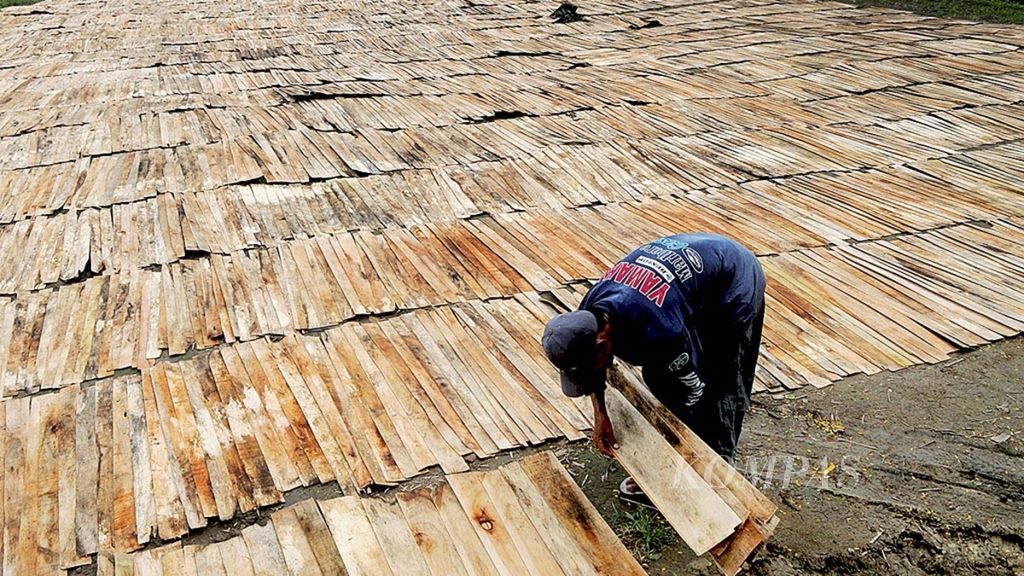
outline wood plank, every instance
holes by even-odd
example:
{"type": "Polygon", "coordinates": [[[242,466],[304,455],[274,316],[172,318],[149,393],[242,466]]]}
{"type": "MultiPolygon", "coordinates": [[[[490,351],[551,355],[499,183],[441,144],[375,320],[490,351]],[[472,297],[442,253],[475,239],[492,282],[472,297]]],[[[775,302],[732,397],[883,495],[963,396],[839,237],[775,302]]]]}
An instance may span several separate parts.
{"type": "MultiPolygon", "coordinates": [[[[185,508],[179,499],[177,485],[172,475],[178,473],[170,470],[172,461],[176,464],[176,460],[164,438],[164,431],[156,397],[156,385],[151,371],[142,371],[142,392],[147,424],[148,439],[150,446],[154,505],[156,513],[156,523],[158,535],[164,539],[170,540],[183,534],[187,529],[185,508]]],[[[78,534],[79,550],[83,552],[83,532],[80,524],[78,534]]],[[[79,484],[79,498],[82,503],[82,491],[86,476],[83,476],[79,484]]],[[[91,400],[93,408],[89,419],[95,419],[95,394],[91,400]]],[[[92,456],[94,439],[87,446],[89,451],[86,456],[92,456]]],[[[87,494],[95,508],[95,492],[87,494]]],[[[84,536],[95,537],[94,528],[92,533],[86,532],[84,536]]],[[[87,483],[84,490],[94,490],[87,483]]]]}
{"type": "Polygon", "coordinates": [[[250,381],[258,392],[267,416],[272,421],[275,434],[289,458],[295,466],[299,481],[304,487],[316,480],[324,481],[321,475],[325,475],[328,482],[334,476],[327,467],[327,463],[315,442],[310,446],[301,444],[290,421],[281,408],[279,398],[269,390],[270,380],[280,380],[281,376],[272,365],[262,365],[255,353],[254,342],[264,343],[262,339],[253,342],[234,346],[250,377],[250,381]],[[321,470],[315,471],[311,462],[321,466],[321,470]],[[312,454],[312,461],[307,454],[312,454]]]}
{"type": "Polygon", "coordinates": [[[176,423],[176,432],[178,436],[179,462],[188,466],[190,471],[190,480],[185,486],[194,493],[201,515],[207,518],[217,516],[217,509],[208,464],[202,448],[202,440],[180,365],[175,363],[165,365],[163,372],[173,406],[172,418],[176,423]]]}
{"type": "Polygon", "coordinates": [[[640,487],[659,508],[683,540],[698,555],[703,554],[732,534],[742,521],[713,490],[633,406],[615,388],[607,388],[606,395],[608,412],[620,446],[615,452],[615,456],[640,487]]]}
{"type": "MultiPolygon", "coordinates": [[[[520,462],[523,475],[536,489],[542,500],[529,496],[529,501],[534,503],[530,509],[547,507],[554,516],[557,523],[570,534],[569,538],[575,542],[597,574],[629,574],[640,575],[645,573],[562,466],[550,452],[544,452],[527,458],[520,462]]],[[[530,490],[514,466],[506,470],[506,476],[517,490],[519,496],[530,495],[530,490]]]]}
{"type": "Polygon", "coordinates": [[[390,566],[386,555],[360,503],[360,497],[350,496],[318,502],[349,576],[390,576],[394,574],[390,566]]]}
{"type": "Polygon", "coordinates": [[[292,508],[312,550],[323,574],[327,576],[347,576],[343,561],[335,545],[329,528],[326,523],[316,502],[312,499],[307,499],[295,504],[292,508]]]}
{"type": "MultiPolygon", "coordinates": [[[[363,304],[365,298],[361,299],[354,285],[345,272],[342,264],[334,248],[331,244],[331,237],[321,236],[314,239],[320,252],[324,259],[339,288],[339,299],[344,298],[348,315],[365,315],[367,311],[363,304]]],[[[348,316],[342,319],[347,320],[348,316]]]]}
{"type": "MultiPolygon", "coordinates": [[[[446,418],[454,429],[460,432],[460,436],[468,448],[472,449],[480,458],[493,454],[498,448],[481,421],[477,419],[474,409],[476,402],[475,397],[466,397],[461,392],[461,377],[456,373],[439,347],[428,337],[418,338],[415,323],[415,315],[409,314],[392,322],[382,323],[385,330],[394,329],[400,339],[402,346],[398,346],[399,352],[406,348],[415,358],[415,362],[408,360],[409,367],[419,364],[427,373],[421,376],[425,389],[434,388],[435,405],[440,412],[446,404],[450,406],[450,411],[446,418]]],[[[392,338],[395,343],[399,339],[392,338]]]]}
{"type": "MultiPolygon", "coordinates": [[[[193,529],[205,526],[206,518],[203,514],[196,493],[195,481],[193,476],[191,450],[184,445],[186,436],[182,428],[183,424],[177,416],[177,412],[169,387],[165,364],[158,363],[149,371],[157,417],[152,420],[160,426],[160,442],[164,445],[167,459],[166,466],[162,468],[162,477],[169,478],[176,498],[183,510],[187,527],[193,529]]],[[[165,503],[172,499],[169,495],[164,493],[165,503]]],[[[151,429],[151,440],[155,432],[151,429]]],[[[167,522],[168,528],[173,523],[167,522]]]]}
{"type": "MultiPolygon", "coordinates": [[[[331,361],[315,354],[325,385],[309,387],[286,348],[281,346],[267,347],[258,351],[260,355],[268,365],[273,364],[280,370],[295,401],[301,408],[302,416],[308,424],[319,448],[328,460],[339,485],[352,485],[357,489],[370,485],[373,477],[366,461],[356,447],[362,438],[358,436],[354,438],[349,431],[347,422],[356,422],[342,417],[340,410],[355,409],[341,399],[346,397],[338,376],[331,361]]],[[[322,347],[319,342],[311,342],[306,349],[319,351],[322,347]]]]}
{"type": "Polygon", "coordinates": [[[530,573],[516,542],[512,538],[504,518],[500,517],[484,485],[482,472],[467,472],[448,477],[448,482],[467,516],[470,520],[476,534],[485,547],[499,574],[506,576],[530,573]]]}
{"type": "Polygon", "coordinates": [[[513,434],[508,417],[499,407],[494,406],[493,400],[486,392],[480,389],[486,385],[471,367],[471,363],[464,359],[458,352],[461,342],[448,332],[443,322],[434,318],[431,314],[424,312],[404,317],[408,324],[420,339],[431,354],[433,360],[443,366],[452,384],[456,385],[460,395],[470,408],[470,413],[476,418],[487,435],[486,439],[478,438],[479,442],[488,442],[494,444],[497,449],[508,449],[523,444],[520,438],[522,433],[513,434]]]}
{"type": "Polygon", "coordinates": [[[347,487],[352,485],[354,478],[361,481],[368,474],[361,459],[356,453],[353,440],[346,421],[341,416],[338,409],[337,387],[327,385],[332,377],[330,362],[323,356],[323,347],[318,339],[289,336],[278,346],[272,347],[278,360],[278,366],[286,376],[292,391],[297,397],[302,396],[304,410],[313,418],[319,428],[317,438],[336,475],[339,484],[347,487]],[[323,417],[323,421],[319,420],[318,415],[323,417]],[[322,429],[324,424],[329,431],[322,429]],[[315,402],[310,403],[310,396],[315,402]]]}
{"type": "Polygon", "coordinates": [[[497,472],[491,472],[483,475],[481,479],[498,515],[502,518],[525,563],[532,574],[548,574],[555,576],[564,573],[555,555],[565,554],[565,550],[551,550],[547,544],[549,535],[540,533],[523,510],[522,505],[503,475],[497,472]]]}
{"type": "MultiPolygon", "coordinates": [[[[160,563],[163,576],[185,576],[186,572],[182,547],[179,541],[156,549],[153,551],[160,563]]],[[[192,571],[194,574],[194,564],[192,571]]]]}
{"type": "Polygon", "coordinates": [[[112,554],[113,572],[113,576],[135,576],[134,563],[131,556],[126,553],[120,552],[115,552],[112,554]]]}
{"type": "Polygon", "coordinates": [[[272,524],[268,523],[263,525],[251,525],[242,530],[242,535],[252,562],[255,576],[279,576],[290,573],[274,528],[272,524]]]}
{"type": "Polygon", "coordinates": [[[76,486],[74,523],[75,531],[75,552],[81,556],[97,552],[98,537],[97,532],[97,495],[98,491],[99,455],[96,433],[97,399],[97,389],[95,385],[81,388],[76,396],[75,433],[76,486]]]}
{"type": "Polygon", "coordinates": [[[323,431],[324,424],[318,420],[308,421],[300,406],[281,373],[281,367],[266,359],[273,358],[267,348],[267,340],[259,339],[250,343],[252,358],[246,358],[246,363],[260,363],[267,378],[264,382],[264,402],[279,427],[287,426],[295,441],[302,451],[303,456],[322,484],[336,478],[336,473],[331,466],[336,466],[335,460],[340,459],[344,471],[343,456],[334,453],[339,450],[328,432],[323,431]]]}
{"type": "Polygon", "coordinates": [[[352,284],[358,292],[361,286],[366,286],[360,300],[366,309],[379,313],[392,311],[396,309],[396,303],[387,289],[387,285],[374,264],[360,248],[357,244],[353,236],[346,234],[335,237],[334,247],[337,255],[345,266],[345,271],[349,273],[352,284]]]}
{"type": "MultiPolygon", "coordinates": [[[[415,410],[416,405],[406,389],[400,386],[398,381],[394,387],[388,379],[388,362],[381,362],[383,369],[373,360],[374,343],[360,324],[351,325],[351,330],[343,330],[348,338],[348,342],[360,366],[364,370],[374,394],[366,395],[379,401],[382,420],[390,422],[407,453],[413,466],[419,471],[436,463],[437,459],[432,453],[430,442],[443,443],[422,412],[415,410]]],[[[449,451],[446,456],[446,465],[462,459],[449,451]]]]}
{"type": "Polygon", "coordinates": [[[133,567],[133,573],[141,575],[163,576],[163,568],[161,562],[157,559],[152,550],[144,550],[132,555],[133,567]]]}
{"type": "Polygon", "coordinates": [[[255,570],[247,547],[243,536],[236,536],[219,543],[218,548],[221,555],[222,561],[226,569],[231,576],[255,576],[255,570]]]}
{"type": "MultiPolygon", "coordinates": [[[[486,308],[479,304],[473,304],[483,315],[489,316],[501,326],[518,344],[522,351],[523,362],[532,365],[534,374],[541,381],[536,385],[544,395],[577,430],[587,430],[590,426],[589,416],[584,414],[571,399],[562,394],[558,381],[557,370],[548,362],[541,349],[535,330],[542,330],[543,325],[532,318],[530,313],[520,304],[514,301],[494,303],[486,308]]],[[[573,435],[567,435],[571,440],[573,435]]]]}
{"type": "Polygon", "coordinates": [[[438,325],[450,333],[452,340],[458,342],[457,350],[478,373],[482,386],[471,391],[479,395],[489,395],[497,415],[507,417],[509,429],[517,438],[520,444],[537,444],[550,437],[554,437],[557,433],[549,428],[541,417],[543,412],[533,413],[531,404],[518,387],[498,385],[511,379],[489,348],[484,344],[472,325],[465,325],[459,321],[453,309],[437,309],[433,315],[438,325]]]}
{"type": "Polygon", "coordinates": [[[571,440],[581,439],[585,436],[579,431],[590,426],[584,422],[579,422],[581,427],[572,424],[557,408],[564,400],[564,396],[553,384],[554,380],[549,372],[547,379],[535,371],[531,363],[511,338],[494,320],[482,304],[476,302],[469,305],[452,307],[456,315],[470,330],[481,335],[482,342],[497,360],[507,374],[512,375],[519,385],[514,391],[520,394],[525,404],[531,407],[531,411],[545,426],[550,434],[560,433],[571,440]]]}
{"type": "MultiPolygon", "coordinates": [[[[363,461],[373,476],[374,482],[385,485],[396,483],[408,477],[392,452],[391,446],[403,446],[393,427],[381,429],[386,416],[378,400],[376,406],[368,405],[372,391],[365,374],[359,366],[344,334],[326,333],[321,337],[327,348],[338,378],[335,382],[339,385],[339,395],[343,402],[339,407],[345,416],[346,422],[352,422],[362,433],[353,435],[353,441],[363,461]]],[[[403,459],[400,454],[406,472],[411,474],[417,471],[407,456],[403,459]]]]}
{"type": "Polygon", "coordinates": [[[283,497],[276,487],[269,468],[254,433],[238,386],[230,375],[220,354],[215,353],[210,355],[210,369],[225,409],[225,413],[240,460],[251,482],[253,499],[255,505],[264,506],[281,501],[283,497]]]}
{"type": "Polygon", "coordinates": [[[477,532],[474,521],[469,517],[450,485],[446,483],[436,487],[433,496],[434,504],[445,524],[468,575],[478,576],[498,574],[498,568],[477,532]]]}
{"type": "MultiPolygon", "coordinates": [[[[7,475],[16,476],[17,472],[13,470],[8,471],[6,463],[2,463],[0,469],[0,572],[4,570],[5,528],[6,498],[5,500],[7,475]]],[[[0,458],[6,459],[9,433],[6,420],[7,416],[6,406],[0,406],[0,440],[0,458]]]]}
{"type": "Polygon", "coordinates": [[[145,406],[142,397],[142,382],[138,376],[127,381],[125,408],[128,412],[128,420],[131,438],[132,477],[135,506],[135,536],[139,544],[146,544],[157,529],[157,514],[153,488],[153,470],[150,465],[150,440],[146,423],[145,406]]]}
{"type": "Polygon", "coordinates": [[[97,555],[96,566],[97,564],[97,576],[114,576],[115,572],[114,559],[112,555],[108,553],[102,553],[97,555]]]}
{"type": "Polygon", "coordinates": [[[406,345],[404,336],[395,328],[402,328],[394,322],[380,322],[367,329],[379,348],[394,362],[394,370],[401,374],[400,379],[406,383],[410,392],[444,439],[459,456],[463,456],[479,448],[472,435],[455,410],[439,383],[430,376],[427,369],[412,351],[406,345]]]}
{"type": "Polygon", "coordinates": [[[110,380],[102,380],[95,383],[97,403],[96,418],[96,438],[98,449],[98,488],[96,500],[97,504],[97,550],[101,553],[110,553],[114,544],[112,537],[114,526],[114,503],[115,487],[113,445],[114,441],[113,420],[113,386],[110,380]]]}
{"type": "Polygon", "coordinates": [[[374,361],[378,371],[383,378],[382,382],[392,393],[397,403],[422,437],[423,443],[432,456],[432,461],[438,463],[446,473],[465,471],[469,468],[461,455],[468,451],[436,410],[432,402],[422,391],[414,375],[408,369],[391,340],[384,335],[381,323],[359,326],[357,332],[374,361]],[[466,452],[460,452],[457,448],[463,448],[466,452]]]}
{"type": "Polygon", "coordinates": [[[244,396],[256,430],[263,432],[257,434],[261,447],[268,458],[268,462],[280,463],[281,467],[275,476],[279,490],[284,491],[302,485],[308,485],[315,477],[311,467],[302,450],[294,444],[294,438],[290,433],[290,427],[274,420],[274,412],[267,407],[264,397],[276,399],[272,396],[267,396],[259,392],[265,389],[267,377],[262,367],[253,354],[250,346],[240,345],[231,348],[231,354],[222,349],[221,355],[225,358],[229,371],[240,370],[232,373],[244,384],[244,396]],[[266,452],[270,446],[273,456],[266,452]]]}
{"type": "Polygon", "coordinates": [[[413,491],[401,492],[397,493],[397,500],[414,539],[432,576],[464,576],[468,574],[459,553],[453,541],[453,535],[449,532],[447,520],[440,515],[434,504],[434,491],[427,489],[420,489],[413,491]]]}
{"type": "MultiPolygon", "coordinates": [[[[546,542],[557,551],[555,558],[559,564],[562,572],[571,576],[579,576],[593,574],[618,573],[616,563],[626,556],[618,558],[606,557],[602,558],[599,554],[609,554],[613,551],[593,550],[594,541],[578,541],[576,531],[582,527],[578,526],[571,528],[563,525],[563,521],[546,501],[536,485],[527,476],[519,462],[511,462],[501,468],[501,473],[515,495],[523,511],[546,542]]],[[[562,498],[576,498],[576,492],[568,492],[562,498]]],[[[581,509],[589,505],[589,501],[584,500],[581,509]]],[[[585,514],[578,514],[577,518],[586,518],[585,514]]],[[[561,466],[556,461],[554,465],[561,466]]]]}
{"type": "Polygon", "coordinates": [[[194,360],[193,380],[187,380],[190,397],[197,392],[193,402],[193,406],[204,405],[215,430],[215,437],[220,446],[220,453],[227,467],[227,476],[231,483],[233,492],[232,496],[223,495],[224,502],[217,501],[218,512],[227,514],[232,511],[231,498],[242,512],[247,512],[256,507],[253,483],[243,463],[238,449],[235,444],[233,435],[224,404],[212,372],[210,362],[212,355],[199,355],[194,360]]]}
{"type": "Polygon", "coordinates": [[[129,421],[127,405],[127,387],[136,376],[114,379],[113,384],[112,422],[113,488],[112,543],[116,551],[130,551],[138,546],[136,525],[133,462],[131,440],[131,425],[129,421]]]}
{"type": "Polygon", "coordinates": [[[770,522],[778,510],[777,506],[740,473],[713,450],[653,396],[633,372],[616,369],[609,374],[609,381],[638,412],[644,416],[675,449],[733,510],[741,518],[750,517],[763,526],[770,522]]]}
{"type": "Polygon", "coordinates": [[[205,576],[227,576],[228,572],[225,566],[217,544],[211,544],[209,545],[197,547],[195,551],[195,557],[196,573],[205,576]]]}
{"type": "Polygon", "coordinates": [[[761,528],[749,517],[731,538],[712,549],[711,556],[719,570],[726,576],[734,576],[740,572],[747,560],[762,547],[770,534],[770,531],[761,528]]]}
{"type": "Polygon", "coordinates": [[[20,573],[34,574],[45,570],[43,552],[38,543],[40,518],[40,505],[41,495],[45,492],[47,481],[41,469],[41,461],[43,457],[43,434],[46,412],[51,399],[49,394],[32,398],[28,412],[23,477],[24,500],[20,503],[22,508],[16,537],[16,547],[10,551],[18,557],[17,566],[20,573]]]}
{"type": "Polygon", "coordinates": [[[286,507],[271,513],[271,519],[286,563],[292,574],[300,574],[312,576],[321,576],[323,573],[312,548],[300,523],[293,507],[286,507]]]}
{"type": "Polygon", "coordinates": [[[211,488],[217,515],[222,521],[233,517],[237,508],[237,502],[233,489],[232,476],[225,459],[221,436],[223,432],[218,431],[206,402],[196,362],[182,362],[178,365],[193,414],[199,440],[203,453],[209,475],[211,488]]]}
{"type": "Polygon", "coordinates": [[[398,503],[386,502],[379,498],[361,498],[360,502],[370,524],[373,528],[382,549],[391,566],[393,572],[418,576],[430,576],[430,572],[398,503]]]}
{"type": "MultiPolygon", "coordinates": [[[[35,545],[40,555],[40,564],[37,569],[41,573],[50,574],[59,572],[62,561],[63,544],[70,539],[61,540],[60,519],[61,508],[59,500],[61,481],[62,456],[61,445],[66,443],[71,433],[71,425],[67,418],[71,412],[68,394],[51,394],[44,411],[44,436],[39,456],[40,497],[38,511],[39,518],[37,539],[35,545]]],[[[72,503],[70,510],[75,509],[72,503]]]]}

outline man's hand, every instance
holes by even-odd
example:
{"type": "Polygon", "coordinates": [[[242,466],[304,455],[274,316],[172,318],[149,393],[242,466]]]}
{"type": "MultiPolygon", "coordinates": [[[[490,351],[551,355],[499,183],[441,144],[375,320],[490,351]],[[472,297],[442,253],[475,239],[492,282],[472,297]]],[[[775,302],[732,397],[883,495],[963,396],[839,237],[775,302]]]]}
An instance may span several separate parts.
{"type": "Polygon", "coordinates": [[[614,435],[613,429],[609,418],[605,415],[604,417],[596,417],[594,425],[593,436],[594,443],[599,452],[611,457],[615,457],[614,450],[620,448],[614,435]]]}
{"type": "Polygon", "coordinates": [[[615,457],[614,450],[618,449],[619,445],[615,437],[611,422],[606,409],[603,391],[591,395],[594,413],[593,441],[598,451],[608,456],[615,457]]]}

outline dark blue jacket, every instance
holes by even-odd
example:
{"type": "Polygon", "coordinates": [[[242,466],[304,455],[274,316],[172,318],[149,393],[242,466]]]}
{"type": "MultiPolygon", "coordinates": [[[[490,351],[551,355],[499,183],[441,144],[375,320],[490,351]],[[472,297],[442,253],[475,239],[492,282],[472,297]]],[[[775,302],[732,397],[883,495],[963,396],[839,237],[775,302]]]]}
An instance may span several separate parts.
{"type": "Polygon", "coordinates": [[[701,334],[713,329],[718,332],[733,326],[740,327],[751,322],[762,306],[765,283],[764,274],[756,258],[749,250],[730,238],[712,234],[679,234],[659,239],[637,248],[608,271],[583,299],[580,308],[605,313],[611,320],[613,353],[632,365],[665,367],[689,390],[691,405],[699,399],[706,379],[701,364],[701,334]]]}

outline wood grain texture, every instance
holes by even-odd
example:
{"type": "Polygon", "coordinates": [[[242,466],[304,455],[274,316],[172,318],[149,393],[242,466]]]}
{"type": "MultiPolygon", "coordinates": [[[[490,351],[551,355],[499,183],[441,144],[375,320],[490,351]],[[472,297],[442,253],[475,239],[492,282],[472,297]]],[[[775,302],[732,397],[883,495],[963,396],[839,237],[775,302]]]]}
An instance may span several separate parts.
{"type": "Polygon", "coordinates": [[[323,500],[307,500],[276,510],[265,525],[246,526],[241,534],[213,544],[181,547],[177,544],[126,554],[105,555],[113,573],[159,567],[163,575],[238,573],[242,576],[268,574],[358,574],[489,575],[527,566],[530,574],[600,575],[605,574],[640,575],[643,571],[551,453],[540,453],[491,471],[458,473],[446,476],[441,484],[398,493],[395,499],[349,496],[323,500]],[[183,566],[193,565],[191,573],[183,566]]]}
{"type": "MultiPolygon", "coordinates": [[[[5,406],[2,557],[7,570],[69,567],[97,553],[112,571],[114,554],[282,502],[288,490],[336,481],[347,495],[404,481],[436,466],[449,474],[466,470],[466,460],[559,438],[581,439],[590,424],[589,408],[564,397],[536,339],[551,313],[576,306],[588,287],[632,247],[665,234],[700,230],[731,235],[757,253],[768,274],[768,312],[755,389],[779,392],[929,362],[1024,331],[1024,241],[1021,30],[978,23],[895,17],[889,12],[826,2],[740,0],[710,4],[595,0],[572,32],[539,24],[535,3],[476,1],[472,11],[435,2],[231,3],[135,0],[120,3],[48,0],[46,7],[11,7],[0,13],[0,46],[13,47],[0,83],[0,394],[5,406]],[[658,31],[628,31],[648,11],[659,16],[658,31]],[[37,399],[61,389],[57,404],[37,399]]],[[[675,449],[734,512],[747,509],[759,530],[771,523],[772,506],[683,441],[675,449]]],[[[194,573],[198,551],[189,548],[181,565],[194,573]]],[[[451,488],[438,491],[436,508],[450,505],[451,488]]]]}
{"type": "Polygon", "coordinates": [[[615,452],[616,458],[652,501],[658,503],[667,520],[696,554],[703,554],[731,535],[743,520],[728,505],[673,448],[633,406],[615,388],[609,388],[606,393],[609,417],[613,423],[620,446],[615,452]]]}
{"type": "MultiPolygon", "coordinates": [[[[611,402],[626,419],[628,425],[638,424],[659,436],[690,466],[699,479],[690,477],[691,482],[704,483],[742,523],[725,538],[714,544],[710,551],[712,558],[723,573],[732,576],[740,571],[747,559],[764,545],[778,523],[777,506],[687,427],[651,394],[640,381],[636,371],[616,367],[610,371],[611,402]],[[639,415],[643,420],[630,423],[629,418],[639,415]]],[[[677,517],[675,509],[676,499],[665,500],[652,495],[652,502],[669,510],[665,518],[681,518],[681,522],[693,522],[699,527],[695,519],[685,520],[685,510],[677,517]]],[[[636,472],[641,477],[652,472],[649,466],[636,472]]],[[[618,422],[613,420],[613,426],[619,429],[618,422]]],[[[629,470],[628,460],[622,464],[629,470]]],[[[703,505],[707,500],[696,500],[703,505]]]]}

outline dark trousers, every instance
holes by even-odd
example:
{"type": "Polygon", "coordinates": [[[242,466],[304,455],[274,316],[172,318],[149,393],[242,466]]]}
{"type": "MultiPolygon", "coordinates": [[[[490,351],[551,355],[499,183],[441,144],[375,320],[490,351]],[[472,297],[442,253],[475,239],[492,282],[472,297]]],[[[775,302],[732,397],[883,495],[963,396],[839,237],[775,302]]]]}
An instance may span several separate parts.
{"type": "Polygon", "coordinates": [[[728,461],[732,462],[741,431],[743,418],[749,407],[762,333],[764,309],[763,303],[750,324],[716,330],[708,330],[700,335],[702,348],[701,372],[705,382],[704,395],[696,405],[688,408],[682,403],[687,399],[680,396],[681,388],[679,384],[666,377],[664,371],[644,369],[644,380],[654,395],[713,449],[728,461]]]}

